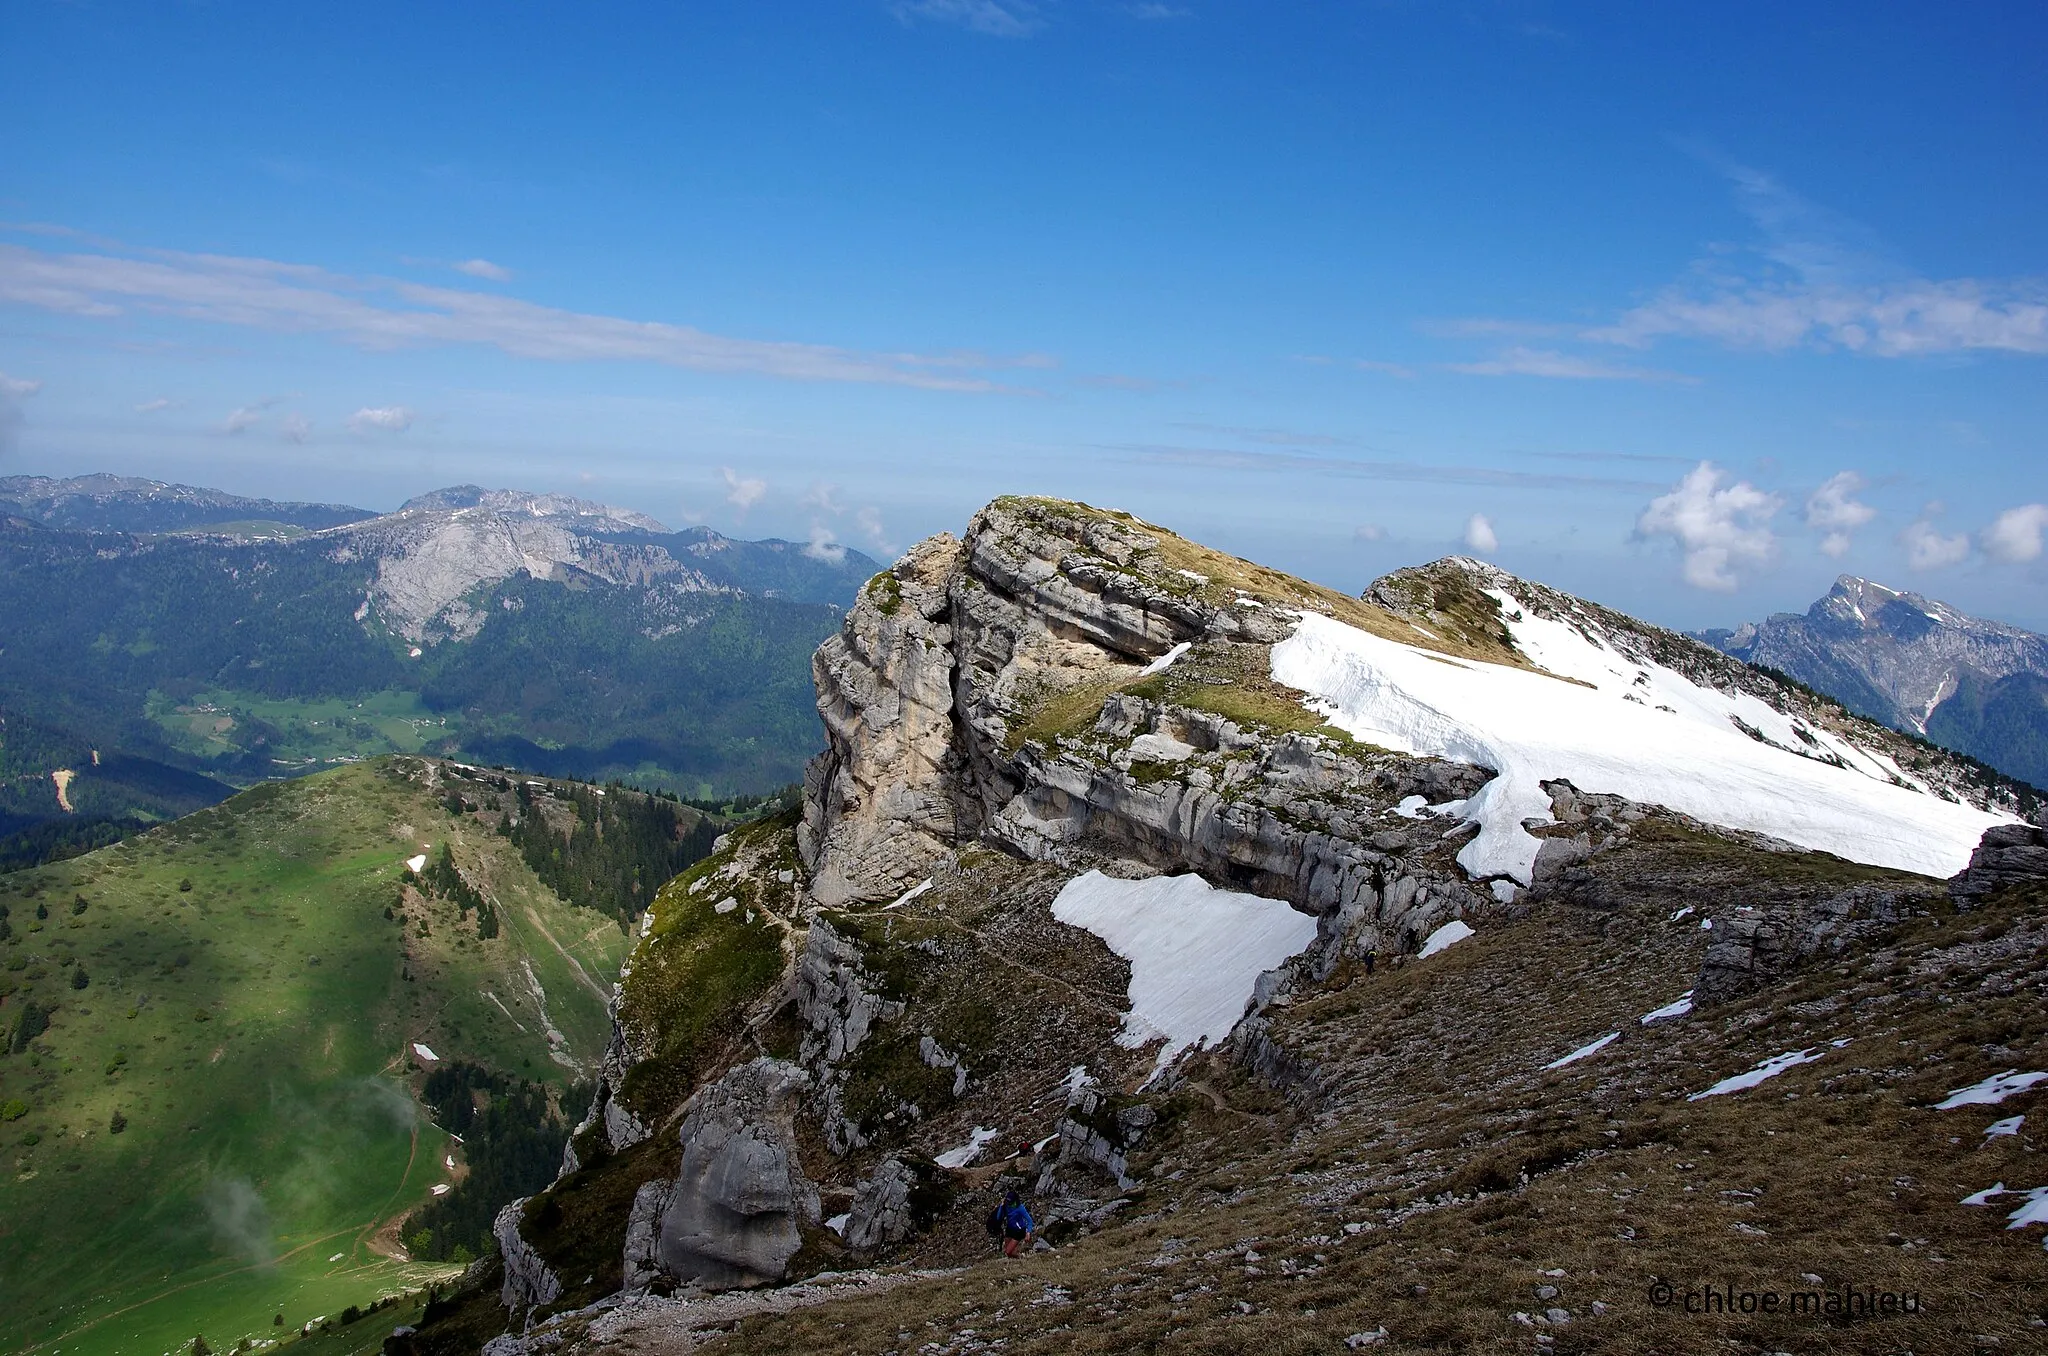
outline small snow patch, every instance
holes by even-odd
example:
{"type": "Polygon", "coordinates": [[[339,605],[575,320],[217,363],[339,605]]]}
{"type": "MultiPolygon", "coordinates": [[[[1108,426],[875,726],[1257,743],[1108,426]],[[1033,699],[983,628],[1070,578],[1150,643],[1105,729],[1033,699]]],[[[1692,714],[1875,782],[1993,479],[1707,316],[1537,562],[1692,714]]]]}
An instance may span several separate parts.
{"type": "Polygon", "coordinates": [[[411,1048],[419,1058],[429,1061],[438,1062],[440,1057],[430,1048],[424,1044],[414,1043],[411,1048]]]}
{"type": "Polygon", "coordinates": [[[891,909],[900,907],[916,899],[931,889],[933,885],[933,880],[929,877],[906,891],[884,908],[891,909]]]}
{"type": "Polygon", "coordinates": [[[328,1259],[330,1264],[341,1261],[347,1255],[344,1253],[336,1253],[328,1259]]]}
{"type": "Polygon", "coordinates": [[[836,1215],[825,1221],[825,1226],[836,1234],[843,1236],[846,1227],[850,1219],[850,1212],[836,1215]]]}
{"type": "Polygon", "coordinates": [[[1693,991],[1687,991],[1676,1000],[1643,1015],[1640,1019],[1641,1024],[1650,1025],[1660,1021],[1681,1017],[1691,1013],[1693,1006],[1692,1001],[1693,991]]]}
{"type": "Polygon", "coordinates": [[[1505,904],[1514,902],[1518,886],[1511,879],[1499,878],[1490,882],[1490,889],[1496,901],[1505,904]]]}
{"type": "Polygon", "coordinates": [[[1713,920],[1710,918],[1703,918],[1699,924],[1699,930],[1706,931],[1711,931],[1713,928],[1713,920]]]}
{"type": "Polygon", "coordinates": [[[1688,905],[1679,909],[1672,914],[1668,921],[1673,922],[1680,921],[1694,912],[1694,906],[1688,905]]]}
{"type": "Polygon", "coordinates": [[[1545,1065],[1545,1070],[1561,1068],[1597,1053],[1618,1038],[1620,1031],[1607,1034],[1545,1065]]]}
{"type": "Polygon", "coordinates": [[[2048,1079],[2048,1072],[2038,1071],[2025,1073],[2009,1070],[1964,1088],[1954,1090],[1947,1099],[1937,1104],[1935,1109],[1947,1110],[1969,1105],[1995,1105],[2012,1095],[2048,1079]]]}
{"type": "Polygon", "coordinates": [[[1793,1067],[1818,1060],[1824,1052],[1818,1048],[1788,1052],[1768,1058],[1749,1070],[1722,1080],[1703,1091],[1689,1096],[1687,1101],[1697,1101],[1707,1097],[1747,1090],[1793,1067]]]}
{"type": "Polygon", "coordinates": [[[1205,585],[1210,582],[1209,576],[1184,568],[1176,569],[1177,573],[1199,585],[1205,585]]]}
{"type": "Polygon", "coordinates": [[[2004,1184],[2001,1180],[1992,1187],[1971,1194],[1960,1201],[1961,1206],[1984,1206],[1989,1204],[1992,1199],[2005,1193],[2004,1184]]]}
{"type": "Polygon", "coordinates": [[[1453,920],[1435,929],[1427,938],[1418,958],[1428,958],[1441,952],[1458,942],[1474,935],[1474,930],[1461,920],[1453,920]]]}
{"type": "Polygon", "coordinates": [[[1149,676],[1163,672],[1192,648],[1191,643],[1183,641],[1178,643],[1163,655],[1153,660],[1142,668],[1139,677],[1149,676]]]}
{"type": "Polygon", "coordinates": [[[425,854],[419,854],[405,860],[405,867],[416,875],[424,868],[428,859],[425,854]]]}
{"type": "Polygon", "coordinates": [[[2024,1115],[2007,1118],[1994,1122],[1986,1128],[1985,1137],[1990,1138],[2017,1135],[2025,1119],[2024,1115]]]}
{"type": "Polygon", "coordinates": [[[936,1156],[934,1162],[941,1167],[951,1169],[965,1168],[978,1157],[983,1147],[996,1138],[998,1131],[993,1128],[976,1126],[971,1132],[968,1143],[946,1151],[936,1156]]]}
{"type": "Polygon", "coordinates": [[[1426,797],[1419,795],[1410,795],[1402,799],[1394,808],[1394,813],[1408,819],[1418,819],[1421,811],[1427,803],[1426,797]]]}
{"type": "Polygon", "coordinates": [[[447,1194],[451,1189],[450,1185],[446,1183],[441,1183],[434,1185],[431,1189],[431,1195],[438,1197],[447,1194]]]}

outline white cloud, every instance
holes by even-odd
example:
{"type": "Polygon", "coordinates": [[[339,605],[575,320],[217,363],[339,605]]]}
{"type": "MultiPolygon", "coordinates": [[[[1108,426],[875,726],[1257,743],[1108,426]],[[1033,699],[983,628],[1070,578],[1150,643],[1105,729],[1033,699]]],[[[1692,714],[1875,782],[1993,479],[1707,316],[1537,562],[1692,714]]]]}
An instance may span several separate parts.
{"type": "Polygon", "coordinates": [[[1851,545],[1851,534],[1877,517],[1877,510],[1853,497],[1866,487],[1866,480],[1855,471],[1842,471],[1831,477],[1809,496],[1804,507],[1804,517],[1809,526],[1824,533],[1819,550],[1833,558],[1844,556],[1851,545]]]}
{"type": "MultiPolygon", "coordinates": [[[[1968,534],[1942,535],[1924,515],[1900,531],[1898,540],[1906,551],[1909,566],[1915,569],[1936,569],[1958,564],[1968,557],[1971,547],[1968,534]]],[[[1938,506],[1930,505],[1929,512],[1938,511],[1938,506]]]]}
{"type": "Polygon", "coordinates": [[[728,489],[727,501],[744,513],[764,497],[768,489],[767,483],[763,479],[740,476],[730,467],[720,469],[728,489]]]}
{"type": "Polygon", "coordinates": [[[240,407],[230,412],[224,421],[222,427],[223,432],[230,435],[240,434],[260,421],[262,405],[251,407],[240,407]]]}
{"type": "Polygon", "coordinates": [[[1625,380],[1692,384],[1696,379],[1677,373],[1652,369],[1621,366],[1550,350],[1515,346],[1504,351],[1494,359],[1468,363],[1446,364],[1447,370],[1470,375],[1495,376],[1524,376],[1576,380],[1625,380]]]}
{"type": "Polygon", "coordinates": [[[410,408],[401,406],[359,408],[347,421],[349,429],[358,433],[401,433],[410,428],[415,420],[415,414],[410,408]]]}
{"type": "Polygon", "coordinates": [[[806,507],[818,509],[836,516],[843,514],[847,508],[838,498],[842,491],[839,486],[822,482],[814,482],[810,490],[805,495],[801,503],[806,507]]]}
{"type": "Polygon", "coordinates": [[[482,344],[519,357],[551,361],[646,361],[697,371],[752,374],[791,380],[895,384],[935,390],[982,392],[1005,389],[987,378],[963,374],[963,370],[1041,365],[1039,357],[997,358],[975,353],[866,353],[815,344],[732,338],[676,324],[573,312],[529,303],[498,294],[336,274],[315,266],[248,258],[155,252],[144,258],[107,253],[58,254],[0,243],[0,299],[70,315],[110,319],[132,307],[152,313],[279,333],[322,333],[367,350],[384,351],[430,344],[482,344]]]}
{"type": "Polygon", "coordinates": [[[1484,514],[1474,513],[1470,518],[1465,528],[1463,540],[1467,549],[1480,554],[1490,553],[1498,549],[1498,539],[1494,527],[1484,514]]]}
{"type": "Polygon", "coordinates": [[[803,549],[803,554],[815,560],[834,565],[842,564],[846,555],[846,547],[838,543],[833,533],[820,522],[812,521],[808,543],[803,549]]]}
{"type": "Polygon", "coordinates": [[[172,408],[173,403],[169,398],[159,397],[137,404],[134,408],[137,413],[154,413],[172,408]]]}
{"type": "Polygon", "coordinates": [[[988,35],[1004,37],[1026,37],[1042,25],[1037,6],[1028,0],[899,0],[892,8],[897,18],[906,23],[919,19],[953,24],[988,35]]]}
{"type": "Polygon", "coordinates": [[[1190,16],[1190,11],[1185,8],[1158,2],[1154,0],[1144,0],[1144,2],[1127,4],[1124,10],[1133,17],[1145,20],[1165,20],[1182,18],[1190,16]]]}
{"type": "Polygon", "coordinates": [[[32,397],[41,391],[43,383],[39,380],[22,379],[0,372],[0,399],[18,400],[32,397]]]}
{"type": "Polygon", "coordinates": [[[2042,556],[2044,530],[2048,530],[2048,505],[2032,503],[2009,509],[2001,513],[1981,535],[1981,547],[1987,555],[1999,563],[2016,564],[2030,562],[2042,556]]]}
{"type": "Polygon", "coordinates": [[[290,412],[280,421],[279,432],[287,440],[296,444],[301,444],[307,441],[312,429],[311,421],[300,412],[290,412]]]}
{"type": "Polygon", "coordinates": [[[1731,592],[1738,584],[1735,568],[1764,565],[1773,555],[1776,540],[1768,523],[1782,506],[1781,499],[1744,482],[1723,486],[1725,474],[1711,462],[1701,462],[1672,491],[1652,501],[1640,515],[1636,528],[1637,537],[1671,536],[1683,550],[1683,578],[1695,588],[1731,592]]]}
{"type": "Polygon", "coordinates": [[[469,276],[496,282],[507,282],[513,277],[512,271],[502,266],[480,258],[453,263],[454,270],[469,276]]]}
{"type": "Polygon", "coordinates": [[[1354,540],[1366,542],[1379,542],[1386,538],[1387,532],[1384,526],[1376,523],[1367,523],[1356,528],[1354,532],[1354,540]]]}
{"type": "Polygon", "coordinates": [[[884,557],[893,558],[898,554],[898,549],[889,538],[877,508],[873,506],[864,506],[856,512],[855,519],[867,539],[884,557]]]}

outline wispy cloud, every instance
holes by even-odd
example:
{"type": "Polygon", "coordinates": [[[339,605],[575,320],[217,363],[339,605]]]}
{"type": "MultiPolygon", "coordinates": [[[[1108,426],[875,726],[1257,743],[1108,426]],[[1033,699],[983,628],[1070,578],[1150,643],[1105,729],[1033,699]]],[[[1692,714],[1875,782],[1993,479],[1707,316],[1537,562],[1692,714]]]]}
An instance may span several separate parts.
{"type": "Polygon", "coordinates": [[[1839,558],[1848,552],[1853,532],[1877,517],[1877,510],[1853,497],[1867,487],[1865,479],[1856,471],[1843,471],[1829,478],[1808,497],[1804,507],[1804,517],[1809,526],[1824,533],[1819,550],[1832,558],[1839,558]]]}
{"type": "Polygon", "coordinates": [[[0,455],[11,454],[18,443],[20,429],[26,420],[20,402],[38,394],[42,388],[42,381],[14,377],[0,371],[0,455]]]}
{"type": "Polygon", "coordinates": [[[1463,536],[1464,545],[1470,550],[1481,555],[1494,552],[1498,547],[1497,533],[1489,518],[1485,514],[1473,513],[1467,523],[1463,536]]]}
{"type": "Polygon", "coordinates": [[[1942,534],[1929,519],[1936,510],[1930,505],[1930,511],[1904,528],[1899,535],[1899,543],[1906,550],[1908,566],[1917,570],[1937,569],[1956,565],[1968,558],[1971,548],[1968,533],[1942,534]]]}
{"type": "Polygon", "coordinates": [[[885,528],[878,509],[867,505],[856,512],[855,519],[865,537],[884,558],[892,558],[899,554],[898,548],[891,540],[885,528]]]}
{"type": "Polygon", "coordinates": [[[1998,563],[2019,564],[2034,561],[2042,556],[2044,532],[2048,532],[2048,505],[2030,503],[2003,511],[1981,535],[1981,545],[1986,555],[1998,563]]]}
{"type": "Polygon", "coordinates": [[[1037,355],[1008,360],[977,354],[868,353],[815,344],[728,337],[681,325],[567,311],[496,294],[334,273],[318,267],[262,259],[155,252],[143,257],[105,253],[56,253],[0,243],[0,300],[85,317],[116,317],[131,309],[271,332],[325,334],[370,351],[438,344],[481,344],[521,357],[552,361],[647,361],[697,371],[757,375],[793,380],[891,384],[937,390],[977,392],[1005,389],[972,370],[1043,365],[1050,360],[1037,355]]]}
{"type": "Polygon", "coordinates": [[[1191,11],[1183,7],[1157,2],[1157,0],[1145,0],[1140,3],[1129,3],[1124,6],[1124,11],[1132,17],[1149,21],[1159,21],[1190,17],[1191,11]]]}
{"type": "Polygon", "coordinates": [[[1702,462],[1668,493],[1653,500],[1640,514],[1634,534],[1641,540],[1667,535],[1679,545],[1683,558],[1682,576],[1695,588],[1726,592],[1738,587],[1737,569],[1766,564],[1775,552],[1776,539],[1768,523],[1783,505],[1780,499],[1745,482],[1725,484],[1726,474],[1711,462],[1702,462]]]}
{"type": "Polygon", "coordinates": [[[237,407],[227,415],[222,424],[222,432],[229,435],[237,435],[260,422],[262,411],[260,406],[237,407]]]}
{"type": "Polygon", "coordinates": [[[741,476],[729,467],[720,470],[728,490],[726,500],[743,514],[762,499],[767,494],[768,486],[764,479],[741,476]]]}
{"type": "Polygon", "coordinates": [[[1766,173],[1706,155],[1729,180],[1738,204],[1763,236],[1755,251],[1768,267],[1746,271],[1724,258],[1701,262],[1686,279],[1663,289],[1610,325],[1584,331],[1584,339],[1642,348],[1664,338],[1696,338],[1732,347],[1780,351],[1801,347],[1841,350],[1886,358],[1980,350],[2048,355],[2048,279],[1929,279],[1895,261],[1869,228],[1809,202],[1766,173]]]}
{"type": "Polygon", "coordinates": [[[504,282],[512,280],[513,274],[510,269],[481,258],[476,258],[455,263],[451,267],[456,271],[465,275],[495,282],[504,282]]]}
{"type": "Polygon", "coordinates": [[[403,406],[363,407],[350,416],[347,422],[353,432],[368,434],[394,434],[406,431],[415,423],[415,411],[403,406]]]}
{"type": "Polygon", "coordinates": [[[1376,523],[1365,523],[1354,530],[1354,540],[1364,542],[1379,542],[1386,538],[1387,532],[1384,526],[1376,523]]]}
{"type": "Polygon", "coordinates": [[[921,20],[952,24],[983,34],[1001,37],[1027,37],[1043,25],[1038,6],[1028,0],[898,0],[891,8],[896,17],[906,23],[921,20]]]}
{"type": "Polygon", "coordinates": [[[1144,460],[1177,465],[1265,472],[1284,470],[1326,475],[1339,478],[1396,482],[1589,491],[1649,492],[1663,487],[1662,482],[1617,478],[1519,471],[1484,467],[1439,465],[1315,456],[1255,450],[1145,443],[1105,445],[1108,450],[1123,452],[1144,460]]]}
{"type": "Polygon", "coordinates": [[[1574,380],[1617,380],[1693,384],[1697,378],[1674,372],[1619,365],[1551,350],[1514,346],[1491,359],[1474,362],[1446,364],[1446,370],[1469,375],[1492,376],[1520,376],[1574,380]]]}
{"type": "Polygon", "coordinates": [[[312,433],[312,423],[304,414],[297,412],[290,412],[282,418],[279,425],[279,432],[282,437],[295,444],[304,444],[312,433]]]}
{"type": "Polygon", "coordinates": [[[134,408],[137,413],[146,414],[164,411],[173,407],[173,402],[165,397],[158,397],[137,404],[134,408]]]}
{"type": "Polygon", "coordinates": [[[802,550],[805,556],[824,563],[835,565],[843,563],[847,549],[823,523],[814,520],[811,525],[808,542],[802,550]]]}

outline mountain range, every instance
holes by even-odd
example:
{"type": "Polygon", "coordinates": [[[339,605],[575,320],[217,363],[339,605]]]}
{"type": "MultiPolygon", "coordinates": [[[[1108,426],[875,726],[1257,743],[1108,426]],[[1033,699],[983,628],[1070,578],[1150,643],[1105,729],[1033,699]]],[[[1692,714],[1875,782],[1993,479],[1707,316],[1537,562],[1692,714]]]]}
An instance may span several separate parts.
{"type": "Polygon", "coordinates": [[[15,859],[79,847],[225,795],[232,787],[387,752],[434,752],[585,779],[619,778],[699,796],[770,790],[797,777],[813,729],[805,660],[878,566],[857,551],[772,540],[742,542],[702,528],[674,531],[645,515],[561,496],[457,486],[417,497],[393,513],[245,498],[218,491],[110,476],[0,479],[0,859],[17,834],[15,859]]]}
{"type": "Polygon", "coordinates": [[[1746,662],[1776,670],[1829,695],[1857,713],[1977,759],[2037,786],[2048,786],[2048,636],[1966,614],[1937,601],[1845,574],[1804,614],[1783,613],[1735,629],[1699,631],[1696,637],[1746,662]]]}
{"type": "Polygon", "coordinates": [[[801,805],[734,830],[656,896],[623,966],[595,1097],[551,1186],[498,1212],[495,1248],[389,1341],[401,1356],[565,1356],[626,1348],[747,1352],[881,1351],[1792,1350],[1823,1330],[1844,1349],[2023,1349],[2039,1343],[2023,1281],[2039,1269],[2035,1111],[2048,1095],[2048,1042],[2037,1021],[2048,937],[2048,844],[2038,792],[1709,646],[1467,558],[1396,571],[1354,598],[1227,555],[1121,512],[1021,496],[997,501],[877,574],[812,661],[824,746],[807,768],[801,805]],[[1003,1261],[983,1224],[1006,1190],[1029,1203],[1035,1250],[1003,1261]],[[1707,1284],[1801,1292],[1763,1307],[1701,1308],[1707,1284]]]}

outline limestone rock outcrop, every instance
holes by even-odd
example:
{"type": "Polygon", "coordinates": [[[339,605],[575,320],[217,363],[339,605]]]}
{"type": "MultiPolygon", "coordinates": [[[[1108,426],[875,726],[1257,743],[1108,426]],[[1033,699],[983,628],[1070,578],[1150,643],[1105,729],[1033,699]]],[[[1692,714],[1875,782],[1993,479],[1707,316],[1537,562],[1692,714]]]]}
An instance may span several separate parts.
{"type": "Polygon", "coordinates": [[[802,1245],[802,1228],[819,1223],[819,1193],[803,1171],[793,1121],[799,1099],[811,1082],[802,1068],[763,1056],[734,1069],[689,1099],[680,1129],[681,1164],[660,1214],[653,1255],[664,1272],[678,1281],[716,1290],[770,1284],[785,1278],[788,1263],[802,1245]]]}
{"type": "Polygon", "coordinates": [[[1967,905],[2011,884],[2048,879],[2048,830],[2032,824],[2015,824],[1994,827],[1985,833],[1965,870],[1951,881],[1950,890],[1959,904],[1967,905]]]}
{"type": "Polygon", "coordinates": [[[500,1298],[506,1307],[515,1311],[554,1302],[562,1293],[562,1281],[521,1235],[519,1225],[529,1198],[521,1198],[503,1207],[494,1219],[493,1230],[503,1267],[500,1298]]]}

